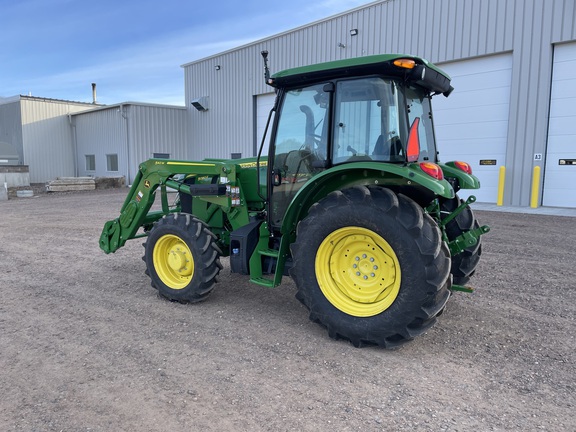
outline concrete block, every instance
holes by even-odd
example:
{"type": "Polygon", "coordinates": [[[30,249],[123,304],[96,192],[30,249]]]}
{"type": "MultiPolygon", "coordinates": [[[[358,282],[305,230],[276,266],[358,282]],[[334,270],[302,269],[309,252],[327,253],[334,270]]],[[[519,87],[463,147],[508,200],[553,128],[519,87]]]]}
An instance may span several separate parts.
{"type": "Polygon", "coordinates": [[[16,192],[16,196],[19,198],[24,198],[33,197],[34,195],[32,190],[19,190],[16,192]]]}

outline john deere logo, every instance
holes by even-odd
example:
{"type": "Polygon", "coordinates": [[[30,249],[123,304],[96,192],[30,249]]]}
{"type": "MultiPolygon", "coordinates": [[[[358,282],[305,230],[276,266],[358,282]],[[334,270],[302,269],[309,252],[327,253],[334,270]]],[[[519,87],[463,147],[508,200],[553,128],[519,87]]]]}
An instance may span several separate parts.
{"type": "Polygon", "coordinates": [[[150,182],[149,180],[145,180],[144,184],[145,188],[150,188],[150,182]]]}

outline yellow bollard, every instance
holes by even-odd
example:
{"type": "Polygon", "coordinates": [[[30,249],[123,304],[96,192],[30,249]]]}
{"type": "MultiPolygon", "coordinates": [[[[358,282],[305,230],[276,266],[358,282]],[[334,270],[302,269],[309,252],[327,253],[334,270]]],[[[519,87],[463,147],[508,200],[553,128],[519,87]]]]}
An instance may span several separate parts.
{"type": "Polygon", "coordinates": [[[533,208],[537,208],[538,206],[539,191],[540,177],[540,173],[541,169],[540,166],[535,166],[533,172],[532,186],[530,207],[533,208]]]}
{"type": "Polygon", "coordinates": [[[502,206],[503,204],[504,191],[505,181],[505,173],[506,169],[505,166],[501,166],[499,169],[498,193],[497,200],[497,206],[502,206]]]}

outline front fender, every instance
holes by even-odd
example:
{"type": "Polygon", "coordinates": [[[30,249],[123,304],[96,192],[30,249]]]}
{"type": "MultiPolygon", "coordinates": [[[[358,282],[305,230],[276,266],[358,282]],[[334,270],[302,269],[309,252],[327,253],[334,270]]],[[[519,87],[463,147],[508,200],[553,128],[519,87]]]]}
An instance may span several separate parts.
{"type": "Polygon", "coordinates": [[[282,223],[281,232],[285,234],[294,231],[299,221],[312,205],[333,191],[359,185],[377,185],[385,187],[408,187],[415,185],[428,189],[433,194],[444,198],[451,199],[455,196],[454,190],[447,180],[438,180],[429,176],[421,170],[420,166],[416,163],[406,165],[386,164],[375,162],[364,162],[354,162],[336,166],[326,170],[309,180],[298,192],[288,207],[282,223]]]}

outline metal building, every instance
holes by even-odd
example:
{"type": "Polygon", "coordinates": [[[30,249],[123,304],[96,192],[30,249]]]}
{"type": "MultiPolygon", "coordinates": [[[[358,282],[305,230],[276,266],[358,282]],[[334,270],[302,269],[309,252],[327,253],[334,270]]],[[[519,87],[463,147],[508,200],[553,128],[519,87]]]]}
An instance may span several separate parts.
{"type": "Polygon", "coordinates": [[[320,62],[383,53],[409,53],[424,57],[445,69],[452,77],[455,90],[449,98],[435,97],[436,132],[443,161],[461,159],[471,163],[483,186],[477,195],[481,202],[496,202],[500,166],[506,168],[504,205],[526,206],[530,205],[534,168],[538,165],[544,175],[535,178],[539,186],[538,204],[548,206],[576,207],[576,60],[576,5],[574,0],[386,0],[371,3],[344,13],[232,50],[184,65],[189,134],[193,145],[190,156],[194,159],[209,157],[229,157],[234,153],[250,156],[255,154],[273,97],[271,89],[264,84],[260,51],[268,50],[273,71],[320,62]]]}
{"type": "Polygon", "coordinates": [[[127,102],[125,103],[106,106],[86,112],[71,115],[71,121],[74,147],[75,163],[78,176],[113,177],[124,176],[129,185],[135,177],[140,163],[153,157],[177,159],[190,159],[186,122],[186,107],[127,102]]]}
{"type": "Polygon", "coordinates": [[[152,157],[189,158],[185,107],[128,102],[109,106],[27,96],[0,98],[0,138],[4,150],[10,148],[17,157],[10,158],[10,165],[28,165],[31,183],[44,183],[59,177],[91,176],[98,177],[126,177],[128,184],[133,179],[140,163],[152,157]]]}
{"type": "Polygon", "coordinates": [[[93,104],[26,96],[17,96],[9,98],[1,98],[0,103],[0,141],[5,143],[17,153],[19,160],[10,160],[13,165],[29,165],[30,183],[40,183],[48,181],[58,176],[74,176],[74,160],[73,143],[69,119],[70,114],[92,108],[93,104]]]}

